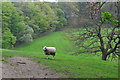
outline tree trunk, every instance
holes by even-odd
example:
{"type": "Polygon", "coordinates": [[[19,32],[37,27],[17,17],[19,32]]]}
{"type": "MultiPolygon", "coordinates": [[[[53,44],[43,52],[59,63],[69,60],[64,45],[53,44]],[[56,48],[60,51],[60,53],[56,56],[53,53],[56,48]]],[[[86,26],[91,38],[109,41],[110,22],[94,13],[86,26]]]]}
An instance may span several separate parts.
{"type": "Polygon", "coordinates": [[[107,56],[104,52],[102,55],[102,60],[105,60],[106,62],[107,56]]]}

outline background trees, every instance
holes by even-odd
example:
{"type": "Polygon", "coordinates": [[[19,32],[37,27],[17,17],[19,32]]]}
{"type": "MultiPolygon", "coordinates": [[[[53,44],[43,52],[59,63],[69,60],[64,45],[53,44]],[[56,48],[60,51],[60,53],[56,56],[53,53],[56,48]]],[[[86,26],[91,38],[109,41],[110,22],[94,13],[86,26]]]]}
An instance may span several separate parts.
{"type": "Polygon", "coordinates": [[[58,18],[58,24],[56,25],[58,30],[59,29],[62,27],[63,27],[67,25],[67,21],[65,17],[65,15],[62,9],[58,8],[56,10],[58,18]]]}
{"type": "MultiPolygon", "coordinates": [[[[116,10],[114,10],[118,13],[115,13],[111,14],[110,12],[102,12],[102,10],[104,11],[105,7],[105,3],[101,3],[97,2],[95,3],[91,3],[90,6],[90,17],[92,21],[91,24],[91,26],[86,23],[84,26],[84,27],[77,29],[78,30],[75,29],[72,34],[71,39],[74,40],[75,45],[79,48],[78,52],[76,52],[77,54],[82,53],[89,53],[87,52],[94,53],[102,53],[102,60],[106,60],[108,55],[113,54],[117,54],[119,57],[118,50],[120,47],[120,31],[119,33],[120,28],[119,23],[120,25],[120,21],[118,21],[118,17],[119,11],[116,7],[116,10]]],[[[118,5],[118,3],[114,3],[114,5],[118,5]]],[[[110,3],[109,5],[111,5],[110,3]]]]}
{"type": "Polygon", "coordinates": [[[6,2],[2,4],[2,26],[3,40],[2,39],[3,48],[9,48],[13,47],[13,46],[17,40],[18,42],[19,40],[19,39],[23,34],[25,31],[25,25],[23,19],[24,18],[20,16],[14,7],[12,3],[11,3],[6,2]]]}
{"type": "Polygon", "coordinates": [[[2,30],[3,37],[2,41],[3,39],[2,45],[3,43],[3,48],[10,48],[16,45],[24,43],[30,42],[35,38],[39,37],[41,34],[50,30],[53,31],[58,30],[63,27],[67,24],[67,20],[64,13],[60,8],[56,6],[58,4],[39,2],[35,3],[29,2],[23,3],[25,2],[12,2],[14,3],[8,2],[3,2],[2,9],[2,24],[3,32],[2,30]],[[4,46],[7,45],[9,46],[4,46]],[[9,34],[11,35],[8,35],[9,34]]]}
{"type": "Polygon", "coordinates": [[[5,48],[13,48],[13,44],[14,45],[16,41],[16,37],[14,36],[13,35],[10,31],[10,29],[8,28],[4,28],[3,31],[2,40],[3,38],[2,43],[2,47],[5,48]]]}

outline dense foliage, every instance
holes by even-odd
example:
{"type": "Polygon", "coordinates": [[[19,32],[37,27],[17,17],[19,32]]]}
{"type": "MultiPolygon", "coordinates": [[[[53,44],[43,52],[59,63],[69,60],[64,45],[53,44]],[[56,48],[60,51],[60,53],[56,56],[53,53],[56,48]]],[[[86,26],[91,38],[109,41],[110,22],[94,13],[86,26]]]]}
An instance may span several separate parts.
{"type": "Polygon", "coordinates": [[[15,44],[27,43],[30,42],[35,38],[39,37],[39,35],[45,32],[50,31],[58,30],[66,25],[67,25],[67,18],[66,20],[64,12],[61,8],[57,7],[56,8],[56,3],[49,3],[39,2],[35,3],[29,2],[23,3],[25,2],[13,2],[15,3],[8,2],[4,2],[2,6],[2,31],[3,37],[2,42],[3,48],[10,48],[14,47],[15,44]]]}

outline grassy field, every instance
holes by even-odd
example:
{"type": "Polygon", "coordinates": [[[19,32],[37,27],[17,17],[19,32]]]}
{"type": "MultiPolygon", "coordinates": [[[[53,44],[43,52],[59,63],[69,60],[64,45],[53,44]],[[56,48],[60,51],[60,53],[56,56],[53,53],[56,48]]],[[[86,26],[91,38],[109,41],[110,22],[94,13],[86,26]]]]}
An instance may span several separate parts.
{"type": "MultiPolygon", "coordinates": [[[[72,49],[72,45],[73,46],[69,41],[64,38],[64,35],[62,31],[58,32],[55,32],[47,35],[35,40],[31,43],[19,46],[20,47],[15,48],[15,50],[9,50],[3,49],[3,54],[1,54],[5,57],[16,56],[33,57],[34,57],[34,61],[39,62],[37,63],[43,64],[48,66],[54,71],[58,72],[62,72],[70,78],[118,78],[118,65],[117,61],[103,61],[101,60],[101,56],[97,56],[93,55],[90,53],[85,54],[81,54],[77,56],[73,55],[70,55],[70,53],[74,52],[74,49],[72,49]],[[57,55],[55,56],[55,60],[50,59],[46,59],[46,57],[43,53],[42,48],[42,46],[53,46],[57,48],[57,55]]],[[[48,56],[51,57],[53,56],[48,56]]]]}

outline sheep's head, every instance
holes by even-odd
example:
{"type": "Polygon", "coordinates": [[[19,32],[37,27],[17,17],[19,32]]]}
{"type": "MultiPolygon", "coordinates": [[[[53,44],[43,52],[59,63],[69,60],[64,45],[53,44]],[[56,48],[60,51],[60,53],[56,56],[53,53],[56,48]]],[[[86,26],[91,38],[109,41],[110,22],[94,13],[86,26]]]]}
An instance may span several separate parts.
{"type": "Polygon", "coordinates": [[[43,50],[46,50],[46,46],[45,47],[44,45],[43,50]]]}

